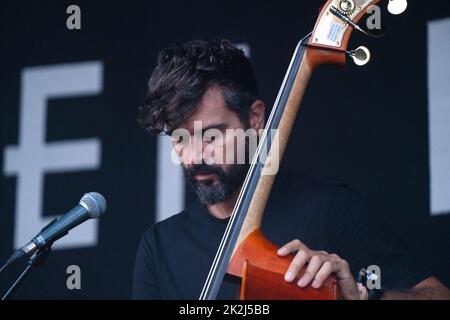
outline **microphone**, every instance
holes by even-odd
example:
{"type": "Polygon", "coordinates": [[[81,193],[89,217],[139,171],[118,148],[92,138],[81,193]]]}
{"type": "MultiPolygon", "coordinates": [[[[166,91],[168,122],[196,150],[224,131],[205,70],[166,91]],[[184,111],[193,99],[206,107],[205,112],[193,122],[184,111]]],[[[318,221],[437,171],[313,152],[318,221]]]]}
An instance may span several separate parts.
{"type": "Polygon", "coordinates": [[[70,230],[89,219],[98,218],[106,211],[106,199],[100,194],[95,192],[91,192],[83,195],[79,202],[79,204],[63,215],[54,219],[45,227],[27,244],[14,252],[0,271],[1,271],[7,266],[24,257],[30,257],[38,250],[49,247],[57,240],[68,234],[70,230]]]}

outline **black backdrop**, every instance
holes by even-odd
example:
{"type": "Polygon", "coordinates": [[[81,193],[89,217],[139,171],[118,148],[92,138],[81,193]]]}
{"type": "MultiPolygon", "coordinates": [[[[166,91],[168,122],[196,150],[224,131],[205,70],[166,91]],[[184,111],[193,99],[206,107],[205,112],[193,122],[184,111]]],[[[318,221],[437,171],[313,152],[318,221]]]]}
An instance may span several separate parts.
{"type": "MultiPolygon", "coordinates": [[[[103,83],[101,92],[91,96],[49,99],[46,126],[46,142],[96,137],[101,141],[101,160],[98,169],[45,174],[42,211],[50,215],[70,209],[84,192],[94,190],[103,193],[108,201],[108,211],[98,224],[98,240],[96,246],[55,250],[43,267],[33,273],[14,297],[21,298],[130,298],[132,272],[136,247],[142,234],[155,218],[156,139],[145,135],[136,123],[137,107],[142,102],[148,77],[155,64],[157,51],[175,41],[185,41],[196,38],[226,37],[237,43],[248,43],[264,101],[272,105],[297,41],[312,29],[322,1],[268,1],[255,2],[229,1],[75,1],[3,2],[0,11],[0,133],[0,168],[5,166],[5,146],[19,144],[21,73],[24,68],[87,61],[100,61],[103,65],[103,83]],[[66,7],[76,3],[81,9],[81,30],[67,30],[66,25],[66,7]],[[68,290],[66,268],[73,264],[80,266],[82,273],[82,290],[68,290]]],[[[349,63],[346,69],[327,67],[318,70],[313,76],[285,158],[285,165],[324,178],[345,181],[358,190],[368,201],[372,210],[384,216],[417,255],[430,264],[441,280],[450,286],[450,215],[430,215],[427,65],[427,21],[450,17],[449,1],[410,1],[407,13],[398,17],[384,14],[385,38],[376,41],[357,35],[352,38],[352,48],[365,43],[372,51],[373,59],[368,66],[360,69],[349,63]]],[[[0,176],[0,260],[5,261],[13,248],[18,178],[3,172],[0,176]]],[[[3,291],[21,268],[17,265],[1,275],[0,287],[3,291]]]]}

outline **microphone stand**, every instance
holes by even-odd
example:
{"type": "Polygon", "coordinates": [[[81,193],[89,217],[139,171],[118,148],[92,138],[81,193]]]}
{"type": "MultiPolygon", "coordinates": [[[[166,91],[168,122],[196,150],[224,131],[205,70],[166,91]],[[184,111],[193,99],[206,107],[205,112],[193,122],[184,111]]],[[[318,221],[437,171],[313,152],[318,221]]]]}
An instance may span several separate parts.
{"type": "Polygon", "coordinates": [[[5,300],[9,298],[16,289],[18,288],[31,272],[31,271],[44,263],[49,254],[51,250],[51,244],[50,246],[40,249],[33,254],[28,260],[27,265],[24,271],[20,275],[1,299],[1,300],[5,300]]]}

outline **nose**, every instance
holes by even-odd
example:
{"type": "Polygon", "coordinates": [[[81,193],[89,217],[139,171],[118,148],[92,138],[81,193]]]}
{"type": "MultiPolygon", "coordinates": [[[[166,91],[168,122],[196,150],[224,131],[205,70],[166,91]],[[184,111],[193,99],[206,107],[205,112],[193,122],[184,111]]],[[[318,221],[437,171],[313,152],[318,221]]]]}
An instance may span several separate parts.
{"type": "Polygon", "coordinates": [[[198,139],[194,137],[196,136],[191,136],[189,140],[188,148],[187,153],[188,153],[187,158],[188,164],[190,165],[203,163],[203,143],[202,139],[198,139]]]}

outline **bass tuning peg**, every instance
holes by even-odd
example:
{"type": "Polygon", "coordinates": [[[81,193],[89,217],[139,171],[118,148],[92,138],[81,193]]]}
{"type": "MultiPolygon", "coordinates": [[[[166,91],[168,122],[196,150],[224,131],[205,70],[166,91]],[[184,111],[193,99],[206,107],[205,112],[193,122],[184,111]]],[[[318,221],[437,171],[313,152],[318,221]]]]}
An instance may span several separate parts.
{"type": "Polygon", "coordinates": [[[367,64],[371,59],[371,55],[370,51],[367,47],[363,46],[361,46],[357,48],[357,49],[349,51],[346,52],[348,56],[352,58],[355,64],[359,66],[363,66],[367,64]]]}
{"type": "Polygon", "coordinates": [[[388,9],[389,12],[394,15],[398,15],[403,13],[406,10],[408,5],[407,0],[389,0],[388,9]]]}

